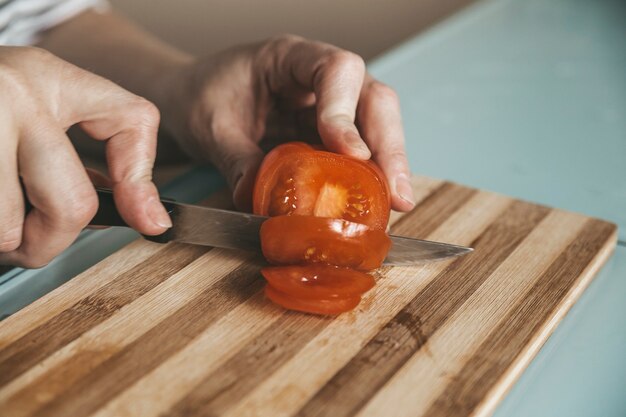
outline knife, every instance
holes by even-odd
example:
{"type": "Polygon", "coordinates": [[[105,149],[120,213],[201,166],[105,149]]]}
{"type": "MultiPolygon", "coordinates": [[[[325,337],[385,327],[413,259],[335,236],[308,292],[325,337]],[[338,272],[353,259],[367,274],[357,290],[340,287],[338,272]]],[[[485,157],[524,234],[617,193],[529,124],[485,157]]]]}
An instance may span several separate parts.
{"type": "MultiPolygon", "coordinates": [[[[261,225],[268,217],[232,211],[180,203],[166,198],[160,198],[172,220],[173,226],[164,233],[157,236],[144,236],[146,239],[160,243],[177,242],[257,252],[261,251],[260,238],[259,234],[261,225]]],[[[409,265],[425,262],[442,260],[472,252],[472,248],[443,243],[390,235],[392,246],[385,260],[384,265],[409,265]]],[[[95,226],[118,226],[129,227],[117,211],[111,190],[96,186],[99,202],[98,211],[89,224],[95,226]]]]}

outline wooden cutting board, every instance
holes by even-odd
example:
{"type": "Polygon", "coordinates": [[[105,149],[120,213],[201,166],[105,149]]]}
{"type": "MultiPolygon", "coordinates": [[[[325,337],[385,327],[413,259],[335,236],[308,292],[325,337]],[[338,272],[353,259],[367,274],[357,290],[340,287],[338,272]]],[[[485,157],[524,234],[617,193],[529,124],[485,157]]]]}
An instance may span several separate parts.
{"type": "Polygon", "coordinates": [[[160,245],[139,239],[0,324],[0,415],[9,417],[36,416],[403,416],[452,416],[485,415],[492,411],[611,253],[616,241],[616,226],[607,222],[421,176],[413,180],[419,203],[410,214],[393,216],[393,233],[474,246],[475,253],[458,259],[412,267],[382,268],[376,285],[356,311],[332,318],[287,312],[264,299],[259,268],[265,263],[256,255],[177,244],[160,245]]]}

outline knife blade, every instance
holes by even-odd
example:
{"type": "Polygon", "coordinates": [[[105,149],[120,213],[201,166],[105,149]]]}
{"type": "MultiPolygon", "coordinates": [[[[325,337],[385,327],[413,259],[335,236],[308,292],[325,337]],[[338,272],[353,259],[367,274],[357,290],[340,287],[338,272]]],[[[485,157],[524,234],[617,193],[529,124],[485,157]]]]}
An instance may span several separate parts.
{"type": "MultiPolygon", "coordinates": [[[[261,225],[268,217],[176,202],[162,197],[162,201],[172,220],[173,226],[160,236],[143,236],[148,240],[164,243],[172,241],[200,245],[260,252],[261,248],[259,232],[261,225]]],[[[391,235],[392,246],[384,263],[386,265],[410,265],[418,263],[442,260],[472,252],[472,248],[444,243],[391,235]]],[[[99,200],[99,209],[89,225],[108,226],[123,226],[128,227],[117,211],[111,190],[98,187],[96,189],[99,200]]]]}

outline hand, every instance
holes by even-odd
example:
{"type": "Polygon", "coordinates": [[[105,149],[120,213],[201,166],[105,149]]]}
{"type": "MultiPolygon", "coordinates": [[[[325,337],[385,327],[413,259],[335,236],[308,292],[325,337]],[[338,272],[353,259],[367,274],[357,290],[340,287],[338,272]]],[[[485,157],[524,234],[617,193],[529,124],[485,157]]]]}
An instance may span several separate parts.
{"type": "Polygon", "coordinates": [[[71,244],[81,230],[94,216],[98,202],[93,185],[65,133],[70,126],[77,124],[93,139],[106,141],[108,165],[116,203],[122,216],[128,224],[144,234],[154,235],[164,232],[172,223],[159,201],[156,188],[151,179],[159,115],[154,105],[106,80],[76,67],[42,50],[35,48],[0,47],[0,189],[2,193],[0,204],[0,263],[28,267],[41,267],[71,244]],[[33,208],[25,216],[23,188],[33,208]]]}
{"type": "Polygon", "coordinates": [[[211,161],[225,176],[233,191],[236,207],[245,210],[250,209],[252,189],[256,172],[263,156],[259,143],[262,139],[272,141],[311,140],[318,136],[328,150],[364,159],[372,158],[381,167],[387,178],[392,192],[392,209],[408,212],[414,205],[412,190],[409,181],[410,173],[404,147],[404,138],[398,98],[395,92],[366,73],[364,62],[359,56],[324,43],[305,40],[294,36],[282,36],[262,43],[232,49],[209,58],[196,61],[172,75],[165,84],[167,99],[161,100],[165,123],[189,155],[211,161]]]}

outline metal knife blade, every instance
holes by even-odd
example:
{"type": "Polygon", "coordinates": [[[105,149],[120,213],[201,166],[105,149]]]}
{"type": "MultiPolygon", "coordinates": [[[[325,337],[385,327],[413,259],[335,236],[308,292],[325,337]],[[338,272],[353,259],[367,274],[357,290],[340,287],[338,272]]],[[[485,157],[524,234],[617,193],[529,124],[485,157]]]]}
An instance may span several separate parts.
{"type": "MultiPolygon", "coordinates": [[[[259,232],[261,225],[268,217],[263,216],[180,203],[165,199],[161,199],[172,219],[173,225],[165,234],[154,237],[146,236],[146,238],[159,242],[173,241],[194,244],[259,252],[261,251],[259,232]]],[[[474,250],[467,247],[391,235],[392,246],[384,264],[389,265],[409,265],[424,262],[436,261],[466,254],[474,250]]],[[[126,226],[115,208],[111,192],[105,189],[97,188],[100,203],[98,213],[89,224],[95,225],[126,226]]]]}

